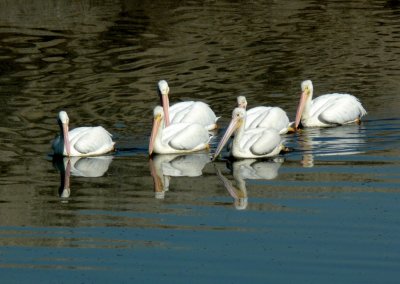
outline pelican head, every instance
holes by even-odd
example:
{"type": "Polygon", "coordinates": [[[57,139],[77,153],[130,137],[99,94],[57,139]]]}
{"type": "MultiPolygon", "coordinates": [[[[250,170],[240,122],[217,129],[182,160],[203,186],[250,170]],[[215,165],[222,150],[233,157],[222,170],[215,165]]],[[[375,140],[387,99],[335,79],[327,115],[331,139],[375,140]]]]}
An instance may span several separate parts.
{"type": "Polygon", "coordinates": [[[70,150],[69,131],[69,118],[66,112],[64,111],[60,111],[58,115],[58,120],[61,130],[61,136],[64,142],[64,146],[66,153],[67,156],[70,156],[70,150]]]}
{"type": "Polygon", "coordinates": [[[213,160],[215,160],[233,133],[242,126],[244,125],[245,121],[246,114],[246,110],[242,108],[238,107],[233,110],[232,117],[231,121],[223,137],[217,147],[216,151],[214,155],[213,160]]]}
{"type": "Polygon", "coordinates": [[[160,97],[160,101],[164,111],[165,119],[165,123],[167,127],[170,123],[169,116],[169,88],[168,84],[166,80],[160,80],[158,83],[158,93],[160,97]]]}
{"type": "Polygon", "coordinates": [[[162,107],[160,106],[156,106],[153,111],[153,126],[150,139],[149,148],[149,155],[151,156],[153,152],[155,140],[159,131],[159,129],[164,117],[164,111],[162,107]]]}
{"type": "Polygon", "coordinates": [[[245,110],[242,108],[235,108],[232,113],[232,119],[244,119],[246,115],[246,110],[245,110]]]}
{"type": "Polygon", "coordinates": [[[169,92],[169,88],[168,84],[166,80],[160,80],[158,83],[158,89],[160,94],[163,95],[167,95],[168,97],[169,92]]]}
{"type": "Polygon", "coordinates": [[[306,80],[301,83],[301,89],[302,91],[299,104],[297,110],[295,122],[295,128],[298,129],[301,119],[303,115],[304,107],[305,109],[306,104],[312,100],[313,92],[313,85],[311,80],[306,80]]]}
{"type": "Polygon", "coordinates": [[[164,116],[163,108],[160,106],[156,106],[153,110],[153,118],[154,118],[158,117],[163,118],[164,116]]]}
{"type": "Polygon", "coordinates": [[[313,85],[311,80],[306,80],[301,83],[301,85],[302,93],[306,92],[308,96],[309,95],[312,95],[313,91],[313,85]]]}
{"type": "Polygon", "coordinates": [[[247,107],[247,101],[245,96],[238,96],[237,99],[237,103],[239,108],[241,108],[246,109],[247,107]]]}
{"type": "Polygon", "coordinates": [[[64,111],[60,111],[58,117],[61,122],[61,123],[66,124],[70,123],[69,122],[69,118],[66,112],[64,111]]]}

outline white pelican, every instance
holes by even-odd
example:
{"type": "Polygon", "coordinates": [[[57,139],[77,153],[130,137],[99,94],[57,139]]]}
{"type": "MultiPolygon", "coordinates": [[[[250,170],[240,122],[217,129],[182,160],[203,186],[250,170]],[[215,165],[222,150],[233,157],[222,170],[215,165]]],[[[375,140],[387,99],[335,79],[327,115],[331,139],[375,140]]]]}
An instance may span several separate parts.
{"type": "Polygon", "coordinates": [[[58,117],[58,121],[61,131],[60,135],[53,141],[52,147],[55,155],[70,156],[90,156],[101,155],[113,151],[115,142],[111,140],[112,135],[101,126],[93,127],[80,127],[69,131],[69,119],[67,113],[64,111],[60,111],[58,117]]]}
{"type": "Polygon", "coordinates": [[[360,122],[361,117],[367,114],[367,113],[357,98],[349,94],[342,94],[336,93],[323,95],[312,100],[313,94],[313,86],[311,80],[307,80],[302,82],[301,86],[302,90],[301,98],[299,104],[296,115],[295,125],[296,129],[299,128],[300,120],[303,127],[325,127],[341,125],[356,122],[360,122]]]}
{"type": "Polygon", "coordinates": [[[160,97],[160,102],[163,107],[165,116],[165,125],[168,126],[172,123],[189,123],[191,124],[196,123],[204,126],[206,130],[212,130],[218,127],[217,126],[216,122],[218,119],[215,114],[208,105],[202,102],[196,101],[189,101],[177,103],[169,107],[169,88],[168,83],[164,80],[160,80],[158,83],[158,93],[160,97]]]}
{"type": "Polygon", "coordinates": [[[153,153],[165,154],[186,153],[197,151],[210,148],[209,147],[210,136],[207,131],[201,124],[180,123],[175,123],[165,127],[164,124],[164,114],[162,106],[156,106],[154,109],[154,117],[153,126],[150,139],[149,148],[149,156],[153,153]]]}
{"type": "Polygon", "coordinates": [[[259,158],[275,156],[279,154],[281,150],[285,149],[281,142],[281,138],[278,132],[274,129],[261,128],[245,129],[246,117],[246,111],[242,108],[235,108],[232,115],[232,119],[223,137],[218,145],[218,146],[213,159],[214,161],[232,134],[235,132],[230,154],[236,158],[259,158]]]}
{"type": "MultiPolygon", "coordinates": [[[[294,133],[294,129],[291,128],[289,124],[289,119],[285,111],[278,107],[274,107],[258,106],[250,109],[246,111],[247,116],[246,121],[245,129],[260,128],[272,128],[276,130],[281,134],[285,134],[290,131],[294,133]]],[[[237,99],[238,107],[246,109],[247,107],[247,99],[243,96],[239,96],[237,99]]]]}

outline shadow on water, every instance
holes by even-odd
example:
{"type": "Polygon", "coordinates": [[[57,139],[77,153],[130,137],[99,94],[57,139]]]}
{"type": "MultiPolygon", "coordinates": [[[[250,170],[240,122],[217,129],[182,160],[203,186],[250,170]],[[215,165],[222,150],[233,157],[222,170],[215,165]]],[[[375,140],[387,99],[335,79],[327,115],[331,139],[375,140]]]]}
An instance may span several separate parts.
{"type": "Polygon", "coordinates": [[[208,153],[199,153],[201,154],[179,155],[157,155],[149,159],[149,164],[151,175],[153,179],[154,185],[155,198],[159,199],[163,199],[165,196],[165,192],[170,190],[169,189],[172,177],[198,177],[202,175],[202,171],[206,164],[211,162],[208,153]]]}
{"type": "Polygon", "coordinates": [[[265,161],[261,160],[249,159],[240,160],[231,162],[227,162],[227,166],[230,170],[235,182],[235,185],[227,179],[221,172],[217,167],[215,167],[216,173],[218,177],[221,181],[229,193],[234,199],[234,204],[235,208],[239,210],[245,210],[248,206],[248,195],[246,185],[246,180],[270,180],[276,178],[278,174],[278,171],[283,162],[283,158],[274,158],[276,159],[265,161]]]}
{"type": "Polygon", "coordinates": [[[70,197],[71,191],[71,187],[70,178],[75,176],[80,177],[91,177],[89,178],[99,177],[103,176],[107,171],[112,161],[113,156],[86,157],[78,157],[64,158],[55,156],[53,159],[53,164],[60,173],[60,183],[59,193],[60,197],[65,198],[70,197]]]}
{"type": "Polygon", "coordinates": [[[366,132],[365,128],[353,125],[339,127],[322,129],[318,128],[303,129],[298,138],[298,145],[299,149],[302,153],[302,165],[305,167],[312,167],[313,165],[314,156],[344,156],[361,154],[367,150],[366,132]]]}
{"type": "Polygon", "coordinates": [[[0,145],[0,268],[3,281],[10,283],[29,282],[51,283],[56,279],[78,282],[209,282],[236,283],[245,281],[283,283],[295,281],[313,283],[374,282],[397,283],[399,272],[399,225],[400,120],[398,116],[400,87],[398,1],[328,1],[272,1],[221,1],[209,3],[177,1],[53,1],[41,0],[32,2],[7,0],[0,2],[0,145]],[[148,157],[147,150],[153,107],[158,103],[156,84],[159,79],[168,80],[171,90],[171,103],[187,100],[200,100],[208,103],[220,118],[220,126],[211,145],[212,154],[230,117],[238,95],[246,95],[250,107],[261,105],[276,105],[287,111],[289,118],[294,119],[302,79],[313,79],[316,95],[333,92],[345,92],[357,95],[369,113],[362,124],[322,129],[307,129],[284,137],[286,146],[295,150],[274,161],[219,161],[211,163],[209,153],[186,155],[148,157]],[[56,115],[62,108],[69,112],[71,127],[101,125],[111,132],[117,144],[116,152],[107,157],[62,159],[53,162],[50,156],[50,143],[57,134],[56,115]]]}

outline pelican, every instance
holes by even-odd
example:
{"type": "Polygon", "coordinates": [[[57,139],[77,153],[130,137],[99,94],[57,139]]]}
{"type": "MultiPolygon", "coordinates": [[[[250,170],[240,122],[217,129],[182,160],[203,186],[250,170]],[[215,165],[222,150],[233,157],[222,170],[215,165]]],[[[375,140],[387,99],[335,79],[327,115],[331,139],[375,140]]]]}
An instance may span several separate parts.
{"type": "Polygon", "coordinates": [[[275,156],[279,154],[281,150],[285,149],[281,142],[281,138],[278,131],[274,129],[263,128],[245,129],[246,117],[246,110],[242,108],[235,108],[232,115],[232,119],[223,137],[218,145],[218,146],[213,159],[214,161],[232,134],[235,132],[230,154],[236,158],[259,158],[275,156]]]}
{"type": "Polygon", "coordinates": [[[52,147],[55,155],[68,156],[90,156],[101,155],[113,151],[115,142],[112,141],[112,135],[101,126],[93,127],[80,127],[69,131],[69,117],[65,111],[60,111],[58,115],[58,121],[61,131],[60,135],[53,141],[52,147]]]}
{"type": "Polygon", "coordinates": [[[196,101],[188,101],[177,103],[169,107],[169,87],[167,81],[163,80],[158,81],[158,93],[160,97],[160,102],[163,107],[165,116],[165,125],[168,126],[172,123],[196,123],[204,126],[206,130],[213,130],[218,127],[216,123],[218,119],[215,114],[208,105],[202,102],[196,101]]]}
{"type": "Polygon", "coordinates": [[[162,106],[156,106],[153,113],[154,115],[153,126],[150,139],[149,148],[149,156],[153,153],[165,154],[186,153],[203,150],[209,148],[209,142],[211,138],[206,129],[201,124],[179,123],[175,123],[165,127],[164,124],[164,114],[162,106]]]}
{"type": "Polygon", "coordinates": [[[299,128],[300,120],[303,127],[327,127],[341,125],[356,122],[360,122],[361,117],[367,114],[367,113],[357,98],[349,94],[341,94],[337,93],[322,95],[313,100],[312,101],[313,93],[313,85],[311,80],[306,80],[301,83],[302,93],[296,115],[295,124],[295,129],[299,128]]]}
{"type": "MultiPolygon", "coordinates": [[[[285,111],[278,107],[273,107],[259,106],[250,109],[246,111],[247,116],[246,121],[245,129],[260,128],[272,128],[276,130],[281,134],[285,134],[288,132],[294,132],[294,129],[291,128],[289,124],[289,119],[285,111]]],[[[246,97],[240,95],[237,99],[238,107],[246,109],[247,107],[247,102],[246,97]]]]}

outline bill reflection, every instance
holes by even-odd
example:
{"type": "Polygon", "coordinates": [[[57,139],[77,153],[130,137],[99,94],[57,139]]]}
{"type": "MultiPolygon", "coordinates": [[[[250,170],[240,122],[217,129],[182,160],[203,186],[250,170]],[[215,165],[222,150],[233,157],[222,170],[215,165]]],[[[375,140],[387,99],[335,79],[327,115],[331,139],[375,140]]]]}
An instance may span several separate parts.
{"type": "Polygon", "coordinates": [[[60,173],[60,181],[59,196],[62,198],[66,198],[70,197],[71,192],[70,183],[70,176],[83,177],[88,177],[92,178],[99,177],[103,176],[108,170],[114,156],[99,156],[97,157],[53,157],[53,164],[60,173]]]}
{"type": "Polygon", "coordinates": [[[360,154],[365,152],[366,140],[366,135],[365,130],[362,126],[356,125],[346,125],[348,126],[343,126],[331,128],[307,128],[302,130],[298,140],[299,148],[303,153],[301,163],[303,167],[313,167],[315,162],[316,157],[360,154]]]}
{"type": "Polygon", "coordinates": [[[197,177],[202,175],[202,171],[206,164],[210,162],[210,159],[207,153],[194,153],[196,154],[181,155],[183,154],[165,155],[157,155],[150,158],[149,163],[150,170],[154,183],[155,198],[159,199],[163,199],[165,196],[165,192],[169,190],[170,182],[172,177],[197,177]]]}
{"type": "Polygon", "coordinates": [[[246,185],[246,180],[268,180],[275,179],[278,175],[279,169],[284,161],[283,158],[278,157],[271,160],[245,159],[232,162],[227,161],[227,168],[231,170],[231,173],[235,182],[233,183],[223,175],[221,171],[215,165],[216,172],[218,177],[234,200],[234,205],[237,210],[243,210],[247,208],[248,204],[248,195],[246,185]]]}

